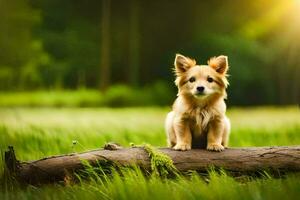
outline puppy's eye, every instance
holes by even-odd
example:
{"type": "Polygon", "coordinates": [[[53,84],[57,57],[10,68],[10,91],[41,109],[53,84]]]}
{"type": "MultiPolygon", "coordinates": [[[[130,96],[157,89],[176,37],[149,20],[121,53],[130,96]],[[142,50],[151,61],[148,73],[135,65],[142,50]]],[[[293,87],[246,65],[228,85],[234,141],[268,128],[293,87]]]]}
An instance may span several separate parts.
{"type": "Polygon", "coordinates": [[[192,76],[189,80],[189,82],[194,82],[195,80],[194,76],[193,78],[192,76]]]}
{"type": "Polygon", "coordinates": [[[208,76],[207,81],[211,83],[212,81],[213,83],[214,79],[210,77],[209,78],[208,76]]]}

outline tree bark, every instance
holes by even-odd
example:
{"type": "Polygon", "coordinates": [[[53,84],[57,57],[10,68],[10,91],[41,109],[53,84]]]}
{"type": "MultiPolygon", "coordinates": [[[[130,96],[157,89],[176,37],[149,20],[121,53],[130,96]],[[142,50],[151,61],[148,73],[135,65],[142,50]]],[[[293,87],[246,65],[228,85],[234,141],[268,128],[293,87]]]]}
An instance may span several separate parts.
{"type": "MultiPolygon", "coordinates": [[[[222,152],[212,152],[201,149],[193,149],[189,151],[177,151],[167,148],[158,148],[159,151],[169,156],[173,161],[175,167],[181,172],[185,172],[191,170],[195,170],[199,172],[205,172],[212,167],[225,169],[230,172],[237,172],[242,174],[252,172],[258,172],[264,170],[282,172],[293,172],[300,171],[300,146],[293,146],[285,147],[268,147],[246,148],[229,148],[222,152]]],[[[114,150],[108,150],[102,149],[79,153],[65,155],[53,156],[34,161],[26,162],[21,162],[16,159],[12,146],[5,154],[5,160],[8,173],[21,182],[33,184],[38,183],[45,183],[63,181],[69,175],[84,169],[83,160],[89,162],[91,166],[132,166],[136,165],[145,170],[151,170],[150,160],[147,152],[142,147],[126,148],[118,148],[114,150]]]]}

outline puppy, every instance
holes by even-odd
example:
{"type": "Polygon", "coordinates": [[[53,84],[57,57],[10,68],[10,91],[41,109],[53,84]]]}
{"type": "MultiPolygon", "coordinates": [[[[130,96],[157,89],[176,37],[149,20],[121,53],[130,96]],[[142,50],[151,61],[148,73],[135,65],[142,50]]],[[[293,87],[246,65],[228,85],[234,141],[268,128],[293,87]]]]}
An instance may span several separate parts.
{"type": "Polygon", "coordinates": [[[177,54],[174,62],[176,78],[175,83],[178,88],[178,94],[171,111],[167,116],[165,124],[169,147],[178,150],[184,151],[193,148],[205,148],[212,151],[223,151],[225,146],[227,148],[230,129],[230,120],[225,116],[226,106],[224,100],[227,96],[226,91],[228,84],[227,78],[228,62],[227,56],[220,56],[211,58],[208,62],[208,65],[197,65],[195,60],[179,54],[177,54]]]}

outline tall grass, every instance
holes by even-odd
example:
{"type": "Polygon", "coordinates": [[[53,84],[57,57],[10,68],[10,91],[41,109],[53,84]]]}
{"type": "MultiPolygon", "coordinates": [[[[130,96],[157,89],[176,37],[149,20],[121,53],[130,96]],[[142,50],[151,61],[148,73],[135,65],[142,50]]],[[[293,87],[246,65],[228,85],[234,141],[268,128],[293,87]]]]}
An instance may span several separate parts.
{"type": "Polygon", "coordinates": [[[116,199],[120,200],[135,199],[164,199],[168,200],[194,199],[209,199],[213,200],[220,199],[270,199],[274,200],[291,199],[297,199],[300,194],[299,186],[300,186],[300,174],[293,174],[283,179],[275,179],[268,177],[257,179],[251,178],[247,181],[242,183],[229,176],[224,173],[219,174],[215,172],[210,172],[208,182],[195,173],[187,177],[180,176],[175,179],[162,179],[156,176],[145,177],[141,171],[136,169],[123,169],[122,174],[115,172],[111,177],[95,177],[87,181],[83,181],[78,184],[70,185],[56,185],[40,187],[36,187],[30,186],[21,190],[19,189],[15,192],[8,192],[0,193],[0,199],[106,199],[116,199]]]}
{"type": "Polygon", "coordinates": [[[42,107],[40,106],[47,107],[78,107],[95,106],[99,106],[103,104],[103,99],[101,93],[95,90],[83,90],[71,91],[65,90],[61,91],[57,90],[58,91],[45,91],[25,92],[27,91],[21,92],[0,92],[0,107],[42,107]]]}
{"type": "Polygon", "coordinates": [[[139,106],[168,105],[172,103],[175,92],[170,89],[167,83],[159,81],[151,85],[140,88],[132,88],[125,85],[116,85],[109,87],[104,93],[94,89],[65,90],[48,90],[30,91],[0,92],[0,107],[97,107],[126,107],[139,106]]]}

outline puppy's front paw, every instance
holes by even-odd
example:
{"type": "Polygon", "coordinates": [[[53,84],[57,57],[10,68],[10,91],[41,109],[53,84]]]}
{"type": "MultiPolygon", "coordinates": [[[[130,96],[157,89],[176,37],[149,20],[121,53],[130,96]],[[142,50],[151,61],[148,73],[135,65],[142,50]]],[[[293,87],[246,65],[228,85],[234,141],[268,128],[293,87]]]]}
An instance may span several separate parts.
{"type": "Polygon", "coordinates": [[[179,150],[183,151],[190,150],[191,149],[191,145],[190,144],[186,144],[182,143],[181,144],[177,144],[172,148],[175,150],[179,150]]]}
{"type": "Polygon", "coordinates": [[[224,150],[224,146],[223,146],[219,144],[214,143],[212,144],[208,144],[207,146],[207,150],[212,151],[218,151],[219,152],[224,150]]]}

